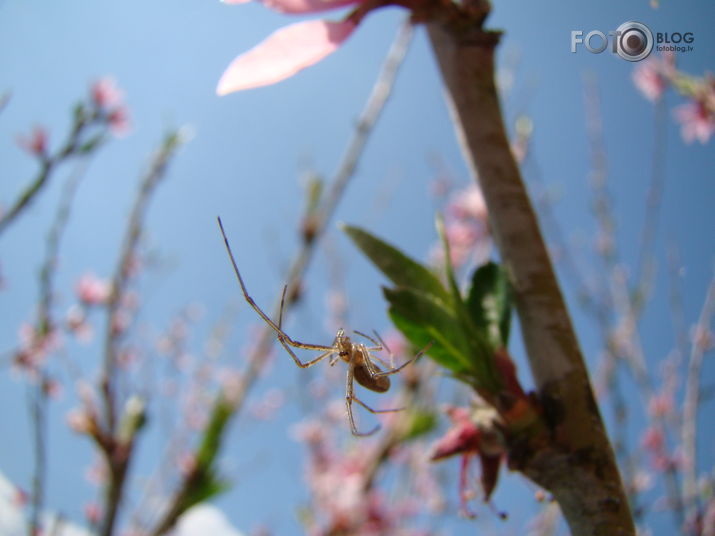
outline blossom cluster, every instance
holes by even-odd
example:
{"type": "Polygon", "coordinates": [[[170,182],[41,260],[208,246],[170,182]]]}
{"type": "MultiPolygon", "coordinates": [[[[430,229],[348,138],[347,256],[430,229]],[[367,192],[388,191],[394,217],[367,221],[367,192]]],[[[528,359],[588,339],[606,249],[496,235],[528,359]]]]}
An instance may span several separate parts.
{"type": "Polygon", "coordinates": [[[680,123],[682,139],[687,143],[691,143],[696,140],[703,144],[707,143],[715,131],[715,77],[708,73],[702,78],[696,78],[686,74],[676,68],[674,54],[666,54],[659,57],[653,56],[640,63],[633,72],[633,81],[641,93],[649,100],[654,102],[660,99],[668,88],[673,87],[688,100],[674,109],[673,113],[676,120],[680,123]]]}
{"type": "MultiPolygon", "coordinates": [[[[109,76],[97,80],[90,86],[88,102],[79,102],[75,109],[75,131],[79,132],[91,125],[97,126],[101,129],[106,127],[114,136],[121,137],[129,132],[131,124],[129,111],[124,98],[124,93],[109,76]]],[[[43,160],[50,160],[49,143],[49,132],[45,127],[37,125],[28,136],[18,135],[17,140],[18,145],[31,154],[43,160]]],[[[73,140],[59,153],[63,158],[71,154],[87,152],[97,146],[101,138],[101,131],[99,136],[89,137],[85,140],[73,140]]]]}

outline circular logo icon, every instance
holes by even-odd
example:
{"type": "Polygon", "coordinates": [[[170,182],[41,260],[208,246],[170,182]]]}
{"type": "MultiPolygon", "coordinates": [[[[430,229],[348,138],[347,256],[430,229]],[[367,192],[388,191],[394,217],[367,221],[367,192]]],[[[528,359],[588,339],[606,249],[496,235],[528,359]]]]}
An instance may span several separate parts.
{"type": "Polygon", "coordinates": [[[618,27],[616,35],[617,35],[616,51],[619,56],[625,60],[634,62],[639,61],[647,57],[650,53],[653,47],[654,42],[652,33],[648,27],[638,22],[630,21],[622,24],[618,27]]]}

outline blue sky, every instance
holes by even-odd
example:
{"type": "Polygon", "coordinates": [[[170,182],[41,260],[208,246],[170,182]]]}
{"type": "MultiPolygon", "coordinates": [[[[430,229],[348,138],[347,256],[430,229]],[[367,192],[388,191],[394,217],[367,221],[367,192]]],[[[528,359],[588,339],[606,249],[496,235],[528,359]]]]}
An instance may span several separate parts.
{"type": "MultiPolygon", "coordinates": [[[[239,296],[215,224],[215,215],[222,215],[253,295],[259,303],[270,303],[283,282],[285,268],[297,246],[296,224],[303,206],[302,172],[311,167],[328,177],[335,168],[403,13],[393,8],[372,14],[342,49],[318,65],[281,84],[220,98],[214,95],[215,84],[227,63],[290,19],[255,5],[229,6],[213,1],[188,0],[144,2],[0,0],[0,92],[11,91],[11,100],[0,116],[1,203],[7,203],[33,175],[36,164],[16,146],[15,137],[39,123],[48,127],[55,143],[68,126],[70,107],[96,78],[111,74],[125,91],[133,119],[132,134],[109,145],[89,167],[66,238],[58,274],[67,302],[74,280],[87,269],[108,277],[116,260],[117,248],[140,173],[145,169],[151,151],[167,128],[189,124],[195,135],[173,163],[170,176],[155,198],[148,219],[149,242],[170,260],[170,267],[146,276],[150,297],[142,318],[158,327],[166,325],[172,314],[187,303],[202,303],[207,313],[195,336],[196,345],[229,301],[239,296]]],[[[611,55],[568,51],[571,29],[610,31],[626,20],[640,20],[656,31],[691,31],[695,34],[694,52],[677,57],[682,70],[699,74],[715,68],[714,4],[704,1],[665,2],[654,11],[645,0],[629,2],[529,4],[495,3],[490,25],[506,32],[499,54],[500,65],[516,56],[515,82],[504,103],[508,122],[525,113],[534,121],[533,153],[524,175],[532,182],[537,174],[559,196],[553,212],[570,239],[583,244],[581,261],[588,266],[595,227],[590,209],[589,148],[585,129],[584,76],[596,76],[600,92],[611,191],[624,261],[635,262],[653,156],[655,108],[636,91],[631,80],[633,65],[611,55]]],[[[434,239],[433,201],[429,193],[436,155],[459,181],[468,180],[447,112],[437,71],[423,30],[419,28],[389,104],[335,218],[366,227],[422,259],[434,239]],[[377,199],[387,190],[389,204],[382,210],[377,199]]],[[[713,270],[714,192],[713,143],[685,145],[670,114],[666,121],[665,186],[653,304],[640,325],[654,372],[673,344],[668,298],[666,246],[676,244],[684,271],[681,279],[687,323],[694,323],[713,270]]],[[[241,530],[269,520],[280,535],[297,531],[295,509],[301,498],[300,446],[287,437],[287,427],[302,417],[292,404],[275,421],[255,424],[239,418],[225,462],[238,483],[219,503],[241,530]],[[267,480],[277,483],[268,490],[260,485],[267,480]]],[[[0,258],[6,286],[0,294],[0,351],[14,345],[18,325],[32,316],[44,239],[63,181],[55,181],[0,241],[0,258]]],[[[53,407],[51,433],[50,504],[78,520],[91,491],[81,474],[91,458],[89,445],[65,431],[64,414],[72,404],[70,395],[53,407]]],[[[17,482],[28,483],[31,471],[24,385],[5,368],[0,375],[0,437],[0,470],[17,482]]],[[[351,322],[360,329],[388,328],[378,274],[333,227],[328,238],[344,267],[351,322]]],[[[323,330],[328,256],[323,248],[309,271],[309,296],[292,320],[291,328],[319,340],[331,337],[323,330]]],[[[598,350],[598,331],[578,307],[572,287],[564,285],[585,353],[593,364],[598,350]]],[[[296,392],[305,380],[286,357],[257,387],[255,396],[278,384],[296,392]]],[[[254,315],[241,306],[231,342],[235,360],[254,315]]],[[[532,493],[515,479],[496,498],[502,508],[532,493]]],[[[704,458],[713,463],[713,436],[701,441],[704,458]]],[[[473,531],[467,521],[446,525],[455,535],[473,531]]],[[[681,100],[670,93],[666,102],[670,109],[681,100]]],[[[715,377],[711,364],[706,365],[705,382],[715,377]]],[[[145,465],[156,447],[149,438],[145,465]]]]}

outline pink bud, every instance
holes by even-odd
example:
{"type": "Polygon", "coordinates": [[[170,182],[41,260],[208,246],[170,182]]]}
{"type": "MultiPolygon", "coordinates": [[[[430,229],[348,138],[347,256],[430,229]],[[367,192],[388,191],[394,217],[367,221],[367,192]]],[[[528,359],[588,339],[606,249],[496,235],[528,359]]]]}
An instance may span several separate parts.
{"type": "Polygon", "coordinates": [[[99,278],[92,273],[88,272],[82,276],[76,285],[76,292],[79,300],[88,305],[97,305],[105,303],[109,297],[111,288],[109,283],[99,278]]]}
{"type": "Polygon", "coordinates": [[[122,106],[124,98],[124,92],[118,88],[114,80],[109,77],[105,77],[93,83],[90,89],[91,97],[97,106],[104,109],[109,109],[122,106]]]}
{"type": "Polygon", "coordinates": [[[40,157],[45,157],[47,153],[48,134],[45,128],[40,126],[36,126],[29,137],[18,136],[17,141],[20,146],[31,154],[40,157]]]}

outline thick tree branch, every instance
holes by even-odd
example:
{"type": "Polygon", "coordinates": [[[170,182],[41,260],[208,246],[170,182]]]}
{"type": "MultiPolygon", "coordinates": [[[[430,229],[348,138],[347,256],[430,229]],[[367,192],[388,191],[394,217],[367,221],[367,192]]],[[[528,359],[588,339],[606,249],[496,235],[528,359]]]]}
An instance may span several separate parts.
{"type": "Polygon", "coordinates": [[[590,386],[587,370],[533,209],[505,132],[494,77],[494,53],[500,34],[483,30],[479,22],[487,12],[483,12],[481,17],[471,13],[428,23],[428,31],[445,84],[452,115],[470,170],[481,186],[488,206],[493,233],[515,289],[518,313],[531,368],[553,435],[537,446],[530,444],[517,455],[511,455],[512,464],[537,483],[550,491],[559,503],[574,535],[631,535],[635,533],[627,500],[613,453],[590,386]]]}

